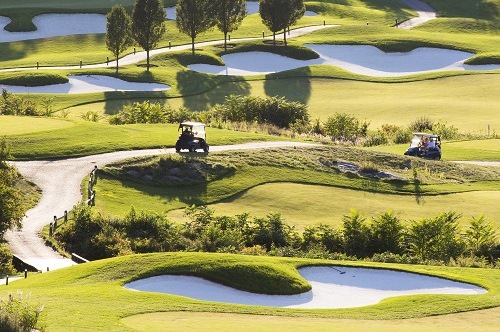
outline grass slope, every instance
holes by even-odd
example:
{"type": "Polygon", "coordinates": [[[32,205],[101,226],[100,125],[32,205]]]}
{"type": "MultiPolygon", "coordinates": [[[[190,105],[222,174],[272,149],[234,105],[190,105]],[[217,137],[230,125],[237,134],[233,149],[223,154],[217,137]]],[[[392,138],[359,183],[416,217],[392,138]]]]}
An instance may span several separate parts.
{"type": "MultiPolygon", "coordinates": [[[[215,153],[199,158],[188,156],[178,158],[188,163],[204,162],[214,169],[226,168],[233,171],[221,177],[211,178],[202,184],[188,179],[174,183],[167,183],[156,177],[146,182],[130,175],[131,170],[139,170],[140,174],[168,174],[168,170],[156,170],[158,158],[149,158],[110,165],[100,177],[97,187],[99,194],[96,207],[105,214],[125,215],[132,205],[138,210],[147,210],[162,213],[194,204],[214,204],[217,212],[232,214],[247,212],[257,215],[264,215],[270,212],[282,212],[286,221],[301,228],[321,222],[336,225],[340,223],[343,215],[349,213],[350,208],[355,208],[370,217],[377,213],[393,210],[406,220],[435,215],[440,212],[454,210],[468,217],[477,216],[482,213],[495,223],[499,216],[496,205],[500,188],[498,170],[444,162],[425,162],[411,158],[421,184],[415,185],[412,171],[404,170],[410,160],[404,157],[338,147],[317,147],[290,149],[272,149],[256,152],[235,152],[215,153]],[[398,175],[402,180],[383,180],[357,176],[352,173],[340,173],[336,167],[337,160],[361,165],[371,163],[379,170],[398,175]]],[[[182,211],[173,211],[168,214],[177,220],[182,220],[182,211]]]]}
{"type": "MultiPolygon", "coordinates": [[[[175,316],[180,312],[250,314],[265,318],[269,316],[281,316],[285,318],[300,319],[312,318],[345,319],[363,320],[379,320],[413,318],[455,313],[471,310],[485,309],[500,306],[500,271],[491,269],[451,268],[442,267],[360,263],[354,265],[381,268],[388,268],[433,275],[476,284],[488,288],[488,294],[474,296],[460,295],[423,295],[399,297],[387,299],[376,305],[350,309],[326,310],[306,310],[234,305],[193,300],[177,296],[125,290],[122,286],[126,282],[144,277],[165,274],[178,274],[199,276],[240,289],[263,293],[291,294],[306,291],[311,286],[297,273],[296,268],[302,266],[335,263],[330,261],[198,253],[166,253],[160,254],[136,255],[98,261],[41,274],[31,274],[27,279],[18,281],[8,286],[0,286],[0,296],[5,297],[14,288],[22,292],[31,294],[30,301],[44,305],[41,319],[50,331],[84,330],[101,331],[132,331],[121,319],[140,314],[160,312],[173,312],[175,316]]],[[[157,330],[163,326],[161,321],[151,327],[157,330]]],[[[444,315],[440,321],[446,322],[451,319],[444,315]]]]}

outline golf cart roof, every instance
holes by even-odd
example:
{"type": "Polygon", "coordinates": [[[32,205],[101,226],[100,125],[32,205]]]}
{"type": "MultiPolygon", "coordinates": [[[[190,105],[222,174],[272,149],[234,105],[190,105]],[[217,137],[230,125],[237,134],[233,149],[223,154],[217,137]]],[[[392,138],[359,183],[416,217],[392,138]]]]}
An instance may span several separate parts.
{"type": "Polygon", "coordinates": [[[421,132],[416,132],[414,133],[413,134],[413,135],[421,137],[437,138],[440,136],[433,134],[421,132]]]}
{"type": "Polygon", "coordinates": [[[206,126],[205,124],[200,122],[195,122],[188,121],[180,123],[179,128],[184,127],[197,127],[201,126],[205,127],[206,126]]]}

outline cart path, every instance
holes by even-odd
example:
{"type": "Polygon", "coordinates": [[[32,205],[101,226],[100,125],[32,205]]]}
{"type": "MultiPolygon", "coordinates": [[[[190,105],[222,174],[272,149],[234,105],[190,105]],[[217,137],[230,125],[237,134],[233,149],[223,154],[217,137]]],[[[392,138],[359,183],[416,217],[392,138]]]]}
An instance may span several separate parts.
{"type": "MultiPolygon", "coordinates": [[[[109,64],[105,62],[96,64],[86,65],[78,66],[80,65],[68,66],[55,66],[39,67],[39,69],[35,66],[31,67],[14,68],[0,69],[0,72],[27,71],[32,70],[64,70],[80,69],[113,68],[115,64],[115,60],[110,60],[109,64]]],[[[325,25],[320,25],[303,27],[292,30],[287,34],[287,38],[294,38],[326,28],[339,26],[337,25],[331,25],[327,24],[325,25]]],[[[147,53],[144,51],[139,51],[135,53],[129,54],[119,59],[119,65],[122,66],[134,64],[147,60],[147,53]]],[[[175,46],[155,49],[150,51],[150,57],[165,53],[191,49],[191,44],[184,44],[175,46]]],[[[195,43],[195,47],[202,47],[216,45],[223,43],[223,40],[214,40],[216,41],[211,41],[195,43]]],[[[259,40],[263,37],[250,37],[248,38],[232,38],[230,42],[243,41],[259,40]]],[[[283,38],[283,33],[276,34],[276,38],[283,38]]],[[[272,35],[264,37],[267,40],[272,40],[272,35]]]]}
{"type": "MultiPolygon", "coordinates": [[[[410,29],[436,18],[436,11],[426,3],[420,0],[398,0],[417,12],[418,16],[414,18],[404,21],[396,25],[397,28],[410,29]]],[[[109,64],[105,62],[101,63],[88,65],[60,66],[37,67],[35,66],[31,67],[13,68],[0,69],[0,72],[4,72],[38,70],[61,70],[84,69],[89,69],[113,67],[114,62],[111,58],[109,64]]],[[[310,26],[290,30],[286,38],[294,38],[308,34],[321,29],[332,27],[338,27],[339,25],[326,24],[322,25],[310,26]]],[[[119,63],[120,66],[135,64],[146,60],[147,56],[145,51],[139,51],[120,58],[119,63]]],[[[156,49],[150,51],[150,56],[171,52],[191,49],[191,44],[186,44],[169,47],[165,47],[156,49]]],[[[202,47],[220,44],[223,40],[210,41],[195,43],[195,47],[202,47]]],[[[231,42],[257,40],[262,39],[262,37],[237,38],[231,40],[231,42]]],[[[283,38],[283,33],[278,33],[275,38],[283,38]]],[[[264,38],[270,40],[273,38],[271,34],[264,38]]]]}
{"type": "Polygon", "coordinates": [[[398,0],[417,12],[418,16],[402,22],[396,25],[397,28],[406,29],[411,29],[436,18],[436,13],[434,9],[429,5],[423,1],[419,0],[398,0]]]}
{"type": "MultiPolygon", "coordinates": [[[[80,189],[83,180],[95,166],[102,167],[110,163],[130,158],[171,153],[176,153],[174,148],[168,149],[156,149],[125,151],[121,151],[77,158],[49,161],[32,161],[12,162],[22,175],[40,187],[42,191],[41,199],[35,207],[28,211],[23,222],[23,229],[19,231],[8,231],[5,237],[12,252],[24,261],[42,271],[52,270],[75,264],[71,260],[62,256],[47,246],[39,235],[42,228],[53,221],[54,216],[61,217],[65,210],[70,211],[72,207],[82,200],[80,189]]],[[[211,147],[212,152],[232,150],[240,150],[297,146],[310,146],[314,144],[284,141],[274,142],[256,142],[233,145],[211,147]]]]}

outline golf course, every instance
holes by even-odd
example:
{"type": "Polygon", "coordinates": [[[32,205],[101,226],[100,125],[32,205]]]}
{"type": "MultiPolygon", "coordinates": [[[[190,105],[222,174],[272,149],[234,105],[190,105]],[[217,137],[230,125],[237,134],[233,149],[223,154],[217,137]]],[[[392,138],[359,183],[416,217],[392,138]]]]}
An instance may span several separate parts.
{"type": "Polygon", "coordinates": [[[240,22],[225,35],[213,19],[191,36],[183,25],[193,12],[216,11],[210,0],[31,0],[22,1],[0,0],[0,177],[1,236],[0,330],[77,331],[290,331],[497,331],[500,321],[500,0],[264,0],[258,1],[216,0],[212,3],[242,5],[240,22]],[[158,37],[149,50],[139,45],[137,12],[148,2],[159,14],[158,37]],[[178,151],[179,122],[206,124],[206,137],[194,136],[210,144],[196,152],[178,151]],[[262,16],[273,2],[300,7],[297,18],[274,32],[262,16]],[[118,51],[113,50],[109,23],[114,12],[130,15],[131,36],[118,51]],[[426,158],[426,149],[419,143],[420,157],[405,155],[415,132],[427,132],[439,138],[439,158],[426,158]]]}

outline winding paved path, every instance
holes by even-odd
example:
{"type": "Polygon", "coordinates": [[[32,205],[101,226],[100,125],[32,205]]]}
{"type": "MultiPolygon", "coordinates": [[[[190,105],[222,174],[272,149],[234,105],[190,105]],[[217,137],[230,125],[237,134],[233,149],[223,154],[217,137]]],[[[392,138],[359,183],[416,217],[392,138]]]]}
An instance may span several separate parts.
{"type": "Polygon", "coordinates": [[[436,13],[434,9],[426,3],[422,1],[418,0],[398,0],[417,12],[418,16],[414,18],[404,21],[396,25],[396,27],[404,29],[410,29],[420,25],[436,18],[436,13]]]}
{"type": "MultiPolygon", "coordinates": [[[[147,150],[122,151],[69,159],[49,161],[34,161],[12,162],[23,176],[36,184],[42,191],[41,199],[35,207],[28,211],[23,223],[23,229],[19,231],[10,231],[6,233],[6,238],[13,253],[27,263],[42,271],[52,270],[74,264],[71,260],[64,257],[45,245],[43,240],[38,235],[43,227],[53,221],[53,215],[62,216],[65,210],[70,211],[82,198],[80,191],[80,186],[84,178],[96,166],[101,167],[110,163],[125,159],[142,156],[158,155],[168,153],[175,153],[175,149],[150,149],[147,150]]],[[[223,146],[211,146],[211,151],[240,150],[292,146],[308,146],[312,144],[281,141],[279,142],[260,142],[223,146]]]]}
{"type": "MultiPolygon", "coordinates": [[[[10,231],[6,233],[6,238],[13,253],[27,263],[42,271],[52,270],[74,264],[71,260],[63,257],[45,245],[43,240],[38,235],[41,229],[53,220],[54,215],[61,216],[64,210],[69,210],[82,199],[80,191],[80,185],[86,175],[93,169],[94,165],[103,166],[109,163],[133,157],[173,153],[174,149],[154,149],[150,150],[123,151],[77,158],[52,161],[37,161],[13,162],[23,176],[32,181],[42,189],[42,198],[35,207],[27,212],[22,231],[10,231]]],[[[419,17],[402,23],[397,27],[404,28],[410,28],[418,25],[435,17],[435,13],[424,3],[418,0],[400,0],[417,11],[419,17]]],[[[224,146],[213,146],[212,151],[234,150],[307,145],[303,143],[291,142],[263,142],[224,146]]],[[[120,65],[134,64],[146,60],[146,52],[135,52],[120,59],[120,65]]],[[[288,38],[293,38],[334,25],[322,25],[300,28],[290,31],[288,38]]],[[[176,51],[190,49],[191,44],[156,49],[150,52],[151,56],[172,51],[176,51]]],[[[80,66],[61,66],[57,67],[42,67],[39,69],[56,70],[79,69],[80,66]]],[[[85,65],[81,68],[87,69],[108,67],[106,63],[90,65],[85,65]]],[[[218,44],[222,41],[211,41],[195,44],[198,47],[218,44]]],[[[0,72],[28,70],[33,70],[35,67],[23,68],[2,69],[0,72]]],[[[259,38],[245,38],[238,41],[261,39],[259,38]]],[[[283,34],[275,36],[279,39],[283,34]]]]}
{"type": "MultiPolygon", "coordinates": [[[[78,66],[80,65],[68,66],[54,66],[40,67],[37,69],[36,66],[32,67],[12,68],[0,69],[0,72],[29,71],[31,70],[62,70],[89,69],[113,67],[116,63],[114,61],[110,61],[108,65],[106,62],[97,64],[78,66]]],[[[291,30],[289,34],[287,34],[287,39],[302,36],[309,33],[326,28],[338,26],[338,25],[327,25],[321,25],[304,27],[291,30]]],[[[120,58],[119,65],[122,66],[138,63],[147,59],[147,55],[145,51],[141,51],[134,54],[133,53],[120,58]]],[[[185,44],[176,46],[159,48],[150,51],[150,57],[164,53],[191,49],[191,44],[185,44]]],[[[194,47],[202,47],[222,44],[223,41],[219,40],[211,41],[196,43],[194,47]]],[[[252,37],[246,38],[232,39],[232,42],[239,41],[246,41],[263,39],[261,37],[252,37]]],[[[276,39],[283,38],[283,33],[279,34],[276,34],[276,39]]],[[[272,35],[270,36],[266,36],[265,39],[270,40],[272,39],[272,35]]]]}

